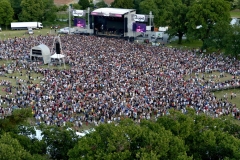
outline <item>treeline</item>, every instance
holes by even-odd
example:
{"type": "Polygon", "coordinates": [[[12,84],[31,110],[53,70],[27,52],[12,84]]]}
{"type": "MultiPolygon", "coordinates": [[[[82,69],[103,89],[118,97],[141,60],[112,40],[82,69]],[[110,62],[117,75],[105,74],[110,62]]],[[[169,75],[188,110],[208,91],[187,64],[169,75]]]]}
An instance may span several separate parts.
{"type": "Polygon", "coordinates": [[[163,116],[154,121],[142,120],[140,124],[135,122],[130,119],[126,119],[117,124],[103,124],[95,128],[95,130],[83,137],[78,137],[74,131],[68,127],[62,128],[55,126],[38,126],[37,128],[42,130],[42,138],[40,140],[33,136],[36,129],[32,126],[29,126],[26,121],[31,115],[31,109],[20,109],[14,111],[12,115],[4,119],[0,119],[0,160],[10,160],[24,159],[33,160],[37,159],[40,160],[55,159],[59,160],[94,159],[119,159],[123,160],[136,159],[146,159],[157,160],[161,159],[178,160],[226,159],[240,159],[240,126],[234,123],[233,120],[227,117],[213,119],[213,118],[203,115],[196,115],[193,110],[189,109],[187,113],[183,114],[177,111],[171,110],[169,116],[163,116]]]}

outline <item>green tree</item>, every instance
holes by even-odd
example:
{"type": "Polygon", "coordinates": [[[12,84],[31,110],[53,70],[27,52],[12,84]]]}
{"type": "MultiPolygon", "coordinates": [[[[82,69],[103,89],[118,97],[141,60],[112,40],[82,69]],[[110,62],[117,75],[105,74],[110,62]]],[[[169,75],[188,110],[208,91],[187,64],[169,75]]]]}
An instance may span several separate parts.
{"type": "Polygon", "coordinates": [[[139,7],[140,13],[144,14],[149,15],[149,12],[152,11],[152,13],[154,16],[154,25],[157,26],[166,26],[168,21],[168,17],[170,16],[172,8],[173,5],[172,0],[167,1],[163,0],[144,0],[140,3],[139,7]]]}
{"type": "Polygon", "coordinates": [[[180,44],[182,43],[182,39],[183,35],[187,33],[188,30],[187,25],[188,20],[187,15],[187,14],[189,11],[190,6],[196,1],[194,0],[173,0],[173,4],[171,7],[171,13],[170,13],[168,18],[167,23],[169,27],[168,31],[169,37],[170,38],[177,36],[178,36],[178,44],[180,44]]]}
{"type": "Polygon", "coordinates": [[[43,7],[44,11],[43,14],[42,21],[46,21],[51,22],[55,21],[57,17],[57,8],[55,4],[54,5],[54,0],[42,0],[43,2],[43,7]]]}
{"type": "Polygon", "coordinates": [[[114,0],[114,1],[111,5],[111,7],[115,8],[119,8],[132,9],[134,8],[134,4],[133,0],[114,0]]]}
{"type": "Polygon", "coordinates": [[[57,10],[58,11],[67,11],[68,7],[67,5],[62,5],[58,7],[57,10]]]}
{"type": "Polygon", "coordinates": [[[240,50],[240,26],[238,25],[234,25],[230,27],[227,31],[225,29],[224,31],[226,32],[224,36],[223,42],[225,45],[225,54],[229,55],[233,57],[238,58],[240,54],[239,52],[240,50]]]}
{"type": "Polygon", "coordinates": [[[44,11],[44,9],[45,5],[44,7],[44,1],[42,0],[22,0],[21,4],[22,10],[22,11],[19,15],[19,20],[22,21],[41,21],[43,18],[45,9],[44,11]]]}
{"type": "Polygon", "coordinates": [[[103,1],[105,0],[102,0],[98,2],[95,4],[95,7],[100,8],[104,8],[109,6],[103,1]]]}
{"type": "Polygon", "coordinates": [[[178,159],[181,157],[184,159],[192,159],[186,155],[186,149],[182,140],[177,137],[174,137],[172,133],[166,130],[161,126],[156,123],[148,121],[143,121],[140,126],[135,124],[132,120],[125,120],[118,125],[110,124],[100,125],[95,131],[84,137],[80,139],[75,147],[69,151],[68,156],[69,154],[70,159],[151,159],[155,160],[160,159],[178,159]]]}
{"type": "Polygon", "coordinates": [[[23,0],[9,0],[14,11],[14,17],[12,17],[16,20],[18,20],[18,16],[21,12],[22,11],[21,2],[23,0]]]}
{"type": "Polygon", "coordinates": [[[210,47],[209,40],[211,37],[211,31],[216,29],[217,24],[216,26],[215,24],[220,23],[224,23],[229,24],[230,22],[230,7],[229,3],[224,0],[200,0],[195,3],[191,6],[189,11],[187,15],[187,19],[189,20],[188,27],[189,33],[188,31],[188,36],[196,39],[200,39],[203,43],[202,49],[206,49],[206,48],[210,47]]]}
{"type": "Polygon", "coordinates": [[[72,3],[72,8],[75,9],[81,10],[82,8],[78,3],[74,3],[73,5],[72,3]]]}
{"type": "Polygon", "coordinates": [[[33,160],[33,158],[30,154],[30,153],[25,150],[24,149],[16,139],[12,138],[9,134],[5,133],[0,137],[0,159],[3,160],[10,160],[8,159],[15,160],[20,160],[24,159],[33,160]]]}
{"type": "Polygon", "coordinates": [[[69,158],[67,154],[69,150],[73,148],[77,142],[79,137],[76,134],[72,129],[67,129],[67,127],[59,128],[61,127],[53,126],[49,126],[51,127],[46,126],[42,126],[40,127],[42,131],[43,139],[42,139],[45,143],[48,148],[47,147],[47,152],[50,154],[51,158],[60,160],[66,160],[69,158]]]}
{"type": "Polygon", "coordinates": [[[16,131],[18,126],[18,125],[26,123],[26,120],[33,115],[32,114],[31,108],[26,108],[28,109],[18,109],[13,111],[12,115],[9,116],[4,119],[1,119],[0,122],[0,131],[3,132],[16,131]]]}
{"type": "Polygon", "coordinates": [[[140,8],[140,3],[144,0],[134,0],[134,9],[136,9],[136,12],[137,14],[141,13],[140,8]]]}
{"type": "Polygon", "coordinates": [[[14,12],[12,7],[11,6],[10,2],[7,0],[0,0],[0,25],[8,26],[13,20],[13,18],[14,12]]]}
{"type": "Polygon", "coordinates": [[[78,3],[82,8],[84,10],[85,10],[89,7],[91,6],[89,0],[79,0],[78,3]]]}

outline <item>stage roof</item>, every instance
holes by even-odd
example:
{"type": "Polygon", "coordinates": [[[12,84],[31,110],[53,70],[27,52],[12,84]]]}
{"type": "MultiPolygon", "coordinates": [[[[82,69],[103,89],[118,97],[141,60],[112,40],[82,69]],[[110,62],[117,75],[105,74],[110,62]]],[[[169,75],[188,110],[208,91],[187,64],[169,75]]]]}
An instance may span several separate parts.
{"type": "Polygon", "coordinates": [[[113,8],[100,8],[98,9],[97,9],[91,12],[91,15],[99,15],[103,14],[104,16],[108,16],[112,14],[116,14],[123,15],[129,12],[134,11],[136,10],[134,9],[129,9],[113,8]]]}

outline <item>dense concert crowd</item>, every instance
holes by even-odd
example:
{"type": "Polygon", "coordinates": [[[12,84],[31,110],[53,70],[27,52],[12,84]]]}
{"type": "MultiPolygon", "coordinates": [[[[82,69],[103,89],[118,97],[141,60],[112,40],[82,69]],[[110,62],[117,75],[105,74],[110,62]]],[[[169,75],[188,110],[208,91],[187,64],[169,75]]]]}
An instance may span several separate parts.
{"type": "Polygon", "coordinates": [[[31,48],[40,44],[44,44],[52,48],[54,36],[50,35],[43,36],[9,39],[1,42],[0,49],[2,60],[17,60],[1,66],[0,76],[8,76],[7,71],[11,70],[19,76],[10,78],[16,79],[16,84],[11,84],[9,81],[1,79],[0,83],[6,95],[0,97],[0,111],[1,117],[11,114],[12,110],[19,108],[32,107],[33,115],[37,124],[44,123],[48,125],[55,125],[62,126],[69,122],[73,123],[77,127],[90,124],[108,123],[121,120],[123,118],[131,118],[138,123],[143,119],[152,119],[169,114],[169,109],[174,109],[179,110],[183,113],[187,113],[187,108],[193,108],[198,115],[204,113],[213,117],[218,117],[222,115],[231,115],[239,119],[239,110],[236,105],[229,102],[229,99],[240,98],[236,93],[226,94],[221,98],[217,98],[211,90],[219,90],[229,88],[236,88],[240,86],[240,61],[226,57],[220,54],[198,54],[191,50],[182,50],[175,48],[171,48],[164,46],[154,46],[129,42],[122,39],[113,39],[93,36],[75,35],[67,35],[61,36],[62,51],[65,55],[65,63],[70,66],[70,69],[54,69],[42,67],[43,63],[30,61],[29,56],[31,48]],[[221,81],[228,74],[232,74],[232,79],[225,81],[221,81]],[[41,73],[43,76],[35,77],[30,77],[34,73],[41,73]],[[37,84],[33,82],[37,79],[42,81],[37,84]],[[221,75],[214,75],[217,71],[221,75]],[[22,78],[20,78],[25,76],[30,78],[22,78]]]}

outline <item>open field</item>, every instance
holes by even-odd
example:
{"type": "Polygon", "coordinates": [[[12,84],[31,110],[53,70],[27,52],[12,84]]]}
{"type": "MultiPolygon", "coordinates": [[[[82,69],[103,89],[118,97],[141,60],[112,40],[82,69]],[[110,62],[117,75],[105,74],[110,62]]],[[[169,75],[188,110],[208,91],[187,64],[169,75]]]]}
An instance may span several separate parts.
{"type": "Polygon", "coordinates": [[[186,49],[193,48],[200,48],[202,45],[202,41],[195,40],[193,41],[182,40],[182,44],[178,44],[178,40],[174,41],[171,41],[173,42],[167,44],[167,46],[172,47],[181,48],[185,49],[184,48],[186,49]]]}
{"type": "Polygon", "coordinates": [[[230,12],[231,17],[236,18],[240,18],[240,11],[238,10],[234,10],[230,12]]]}
{"type": "Polygon", "coordinates": [[[227,94],[228,96],[228,98],[227,98],[231,103],[236,104],[237,107],[240,108],[240,88],[235,88],[237,89],[231,89],[219,91],[213,92],[216,96],[216,97],[220,99],[220,98],[224,98],[224,94],[227,94]],[[235,93],[236,95],[236,97],[231,99],[230,95],[232,94],[230,93],[235,93]]]}
{"type": "MultiPolygon", "coordinates": [[[[204,73],[199,73],[198,77],[199,77],[201,78],[203,74],[205,78],[205,81],[207,81],[211,79],[216,82],[216,81],[221,82],[228,81],[226,80],[231,80],[232,78],[232,76],[230,74],[226,73],[224,74],[225,76],[221,78],[217,78],[220,76],[220,72],[212,72],[214,73],[209,74],[211,73],[206,73],[202,74],[204,73]],[[213,78],[211,78],[211,75],[213,75],[213,78]]],[[[195,77],[195,73],[192,74],[187,76],[186,75],[185,79],[190,79],[190,77],[195,77]]]]}
{"type": "MultiPolygon", "coordinates": [[[[0,40],[3,40],[8,38],[21,37],[29,37],[30,35],[26,34],[25,34],[27,30],[2,30],[4,31],[0,32],[0,40]]],[[[50,28],[48,29],[34,30],[34,35],[31,35],[31,36],[45,35],[50,34],[54,34],[54,30],[51,30],[50,28]]]]}

